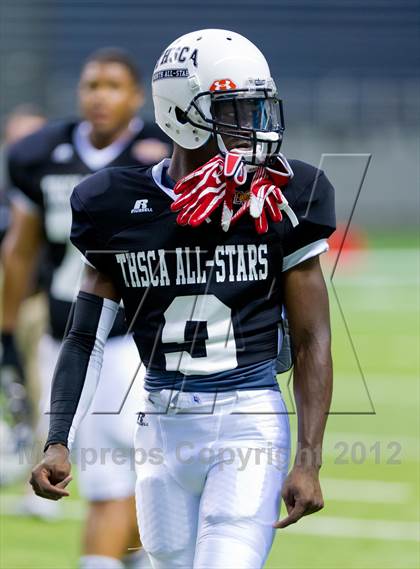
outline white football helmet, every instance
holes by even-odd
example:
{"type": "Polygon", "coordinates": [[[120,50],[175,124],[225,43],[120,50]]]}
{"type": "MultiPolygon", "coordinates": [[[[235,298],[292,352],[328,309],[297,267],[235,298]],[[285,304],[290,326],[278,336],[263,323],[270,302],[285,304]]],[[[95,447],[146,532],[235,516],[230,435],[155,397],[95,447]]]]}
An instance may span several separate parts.
{"type": "Polygon", "coordinates": [[[282,102],[277,97],[277,91],[265,57],[253,43],[235,32],[215,29],[206,29],[187,34],[177,39],[164,50],[154,69],[152,85],[156,122],[171,139],[183,148],[196,149],[204,145],[211,136],[215,137],[221,154],[236,147],[248,164],[267,164],[279,154],[284,128],[282,102]]]}

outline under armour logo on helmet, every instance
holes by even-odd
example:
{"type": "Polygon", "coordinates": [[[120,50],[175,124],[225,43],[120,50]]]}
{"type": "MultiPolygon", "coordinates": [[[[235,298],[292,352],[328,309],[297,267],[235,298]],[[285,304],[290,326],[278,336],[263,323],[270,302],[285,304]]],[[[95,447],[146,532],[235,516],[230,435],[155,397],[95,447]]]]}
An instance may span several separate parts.
{"type": "Polygon", "coordinates": [[[215,80],[210,87],[210,91],[223,91],[227,90],[236,89],[236,84],[230,79],[218,79],[220,80],[215,80]]]}

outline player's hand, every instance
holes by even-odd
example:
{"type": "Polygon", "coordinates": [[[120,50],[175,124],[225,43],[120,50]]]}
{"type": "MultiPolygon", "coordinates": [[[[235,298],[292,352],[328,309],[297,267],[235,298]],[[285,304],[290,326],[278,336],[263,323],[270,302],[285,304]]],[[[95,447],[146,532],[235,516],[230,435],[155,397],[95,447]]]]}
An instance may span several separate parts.
{"type": "Polygon", "coordinates": [[[51,500],[58,500],[64,497],[69,496],[69,492],[65,489],[72,479],[70,474],[71,470],[71,464],[69,460],[69,452],[67,448],[60,444],[51,444],[45,452],[43,460],[32,470],[30,482],[36,495],[51,500]]]}
{"type": "Polygon", "coordinates": [[[324,506],[323,498],[319,480],[319,472],[317,468],[313,467],[308,467],[294,466],[285,481],[282,491],[282,497],[286,507],[288,515],[274,524],[274,528],[281,529],[297,522],[302,517],[316,512],[322,509],[324,506]]]}

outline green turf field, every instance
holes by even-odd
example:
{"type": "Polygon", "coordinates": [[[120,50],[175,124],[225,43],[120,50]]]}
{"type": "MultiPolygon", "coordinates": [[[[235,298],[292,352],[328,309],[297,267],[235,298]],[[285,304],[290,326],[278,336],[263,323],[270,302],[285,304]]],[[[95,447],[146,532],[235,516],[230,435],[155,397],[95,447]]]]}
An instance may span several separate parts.
{"type": "MultiPolygon", "coordinates": [[[[325,456],[322,474],[326,506],[322,512],[304,519],[297,525],[278,533],[267,567],[274,568],[318,569],[335,568],[403,569],[420,567],[419,546],[419,497],[418,493],[419,465],[418,437],[419,433],[419,260],[416,239],[404,236],[400,240],[400,248],[395,248],[395,239],[372,239],[371,250],[358,259],[340,264],[335,279],[335,286],[365,378],[369,396],[356,362],[336,300],[331,290],[331,305],[334,340],[335,392],[325,445],[325,456]]],[[[76,496],[66,507],[66,520],[53,523],[46,523],[10,515],[19,487],[15,486],[4,490],[1,497],[0,556],[0,569],[42,568],[61,569],[77,567],[81,505],[76,496]]],[[[282,386],[287,395],[287,377],[281,377],[282,386]]],[[[295,427],[295,418],[292,414],[291,421],[295,427]]]]}

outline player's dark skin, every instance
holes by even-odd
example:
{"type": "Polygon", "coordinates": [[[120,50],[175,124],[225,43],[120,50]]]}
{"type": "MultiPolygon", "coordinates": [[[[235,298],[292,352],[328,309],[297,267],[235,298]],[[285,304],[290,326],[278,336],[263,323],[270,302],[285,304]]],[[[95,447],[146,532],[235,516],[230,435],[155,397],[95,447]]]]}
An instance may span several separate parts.
{"type": "MultiPolygon", "coordinates": [[[[332,374],[331,341],[328,296],[318,257],[314,257],[283,273],[284,296],[295,353],[294,376],[294,390],[298,420],[298,442],[294,464],[283,486],[282,494],[287,510],[287,516],[274,524],[274,528],[284,528],[296,522],[301,518],[323,508],[323,498],[319,480],[319,472],[322,460],[322,442],[332,394],[332,374]]],[[[65,488],[71,479],[68,451],[64,446],[55,444],[48,448],[42,462],[33,470],[31,483],[36,493],[46,498],[56,500],[69,495],[65,488]]],[[[218,151],[213,140],[199,150],[187,150],[175,145],[168,173],[176,182],[213,157],[218,151]]],[[[117,301],[121,300],[109,278],[87,266],[81,290],[117,301]]]]}

